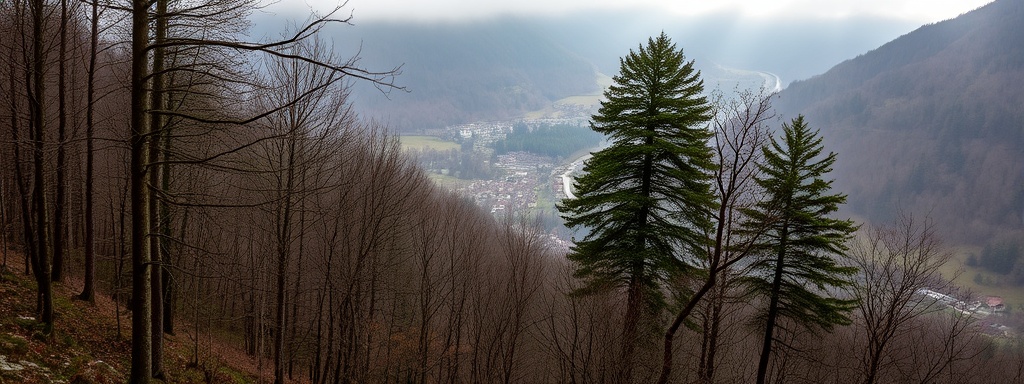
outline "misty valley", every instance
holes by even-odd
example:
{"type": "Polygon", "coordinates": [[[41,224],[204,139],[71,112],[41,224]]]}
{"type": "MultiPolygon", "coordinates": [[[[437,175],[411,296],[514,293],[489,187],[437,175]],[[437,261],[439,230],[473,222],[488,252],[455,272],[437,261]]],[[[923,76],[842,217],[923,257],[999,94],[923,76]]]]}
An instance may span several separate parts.
{"type": "Polygon", "coordinates": [[[233,0],[68,1],[14,0],[0,3],[0,122],[0,383],[865,383],[1024,383],[1024,44],[1024,0],[997,0],[953,18],[930,23],[861,15],[751,17],[749,11],[672,14],[655,2],[625,8],[556,4],[543,12],[464,16],[451,4],[451,17],[437,20],[390,17],[361,20],[358,1],[323,8],[233,0]]]}

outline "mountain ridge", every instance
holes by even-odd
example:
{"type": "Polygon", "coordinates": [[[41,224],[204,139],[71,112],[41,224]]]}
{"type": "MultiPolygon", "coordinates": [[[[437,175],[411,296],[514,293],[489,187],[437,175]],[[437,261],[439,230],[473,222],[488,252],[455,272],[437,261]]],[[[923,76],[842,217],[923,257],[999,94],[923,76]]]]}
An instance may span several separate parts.
{"type": "Polygon", "coordinates": [[[837,184],[849,192],[851,209],[873,221],[888,221],[898,209],[931,216],[940,222],[946,235],[955,240],[982,244],[994,236],[1007,236],[1024,228],[1024,87],[1024,46],[1024,2],[1017,0],[998,0],[960,17],[921,27],[871,51],[841,63],[821,75],[793,83],[781,93],[777,106],[783,116],[805,115],[812,125],[822,129],[831,148],[840,155],[836,166],[837,184]]]}
{"type": "MultiPolygon", "coordinates": [[[[663,30],[673,37],[706,78],[706,88],[714,89],[717,81],[708,79],[718,66],[776,73],[783,83],[824,70],[837,61],[880,43],[913,27],[900,21],[862,18],[840,22],[815,20],[781,24],[769,21],[745,22],[732,15],[710,15],[699,17],[680,17],[637,9],[629,12],[608,13],[594,12],[527,19],[510,16],[447,22],[407,22],[354,19],[352,24],[328,30],[338,53],[358,53],[360,66],[376,70],[403,67],[395,83],[407,88],[409,93],[397,91],[384,95],[376,88],[355,83],[352,90],[353,105],[360,114],[381,120],[400,132],[415,132],[462,123],[515,119],[567,96],[599,94],[600,89],[594,80],[598,71],[613,76],[618,70],[618,59],[663,30]],[[792,49],[804,59],[793,60],[792,49]]],[[[269,29],[278,19],[258,19],[252,24],[269,29]]]]}

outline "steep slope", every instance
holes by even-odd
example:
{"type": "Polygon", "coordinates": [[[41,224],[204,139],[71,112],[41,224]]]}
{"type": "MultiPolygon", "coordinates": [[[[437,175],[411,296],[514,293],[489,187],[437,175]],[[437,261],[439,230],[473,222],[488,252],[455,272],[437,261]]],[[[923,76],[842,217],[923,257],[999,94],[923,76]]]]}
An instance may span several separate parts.
{"type": "Polygon", "coordinates": [[[957,18],[922,27],[875,50],[835,66],[825,74],[791,84],[781,95],[778,106],[785,117],[803,113],[812,126],[822,129],[831,150],[840,153],[836,167],[837,185],[849,193],[852,210],[872,220],[886,220],[897,207],[919,214],[927,214],[938,220],[946,235],[956,240],[984,243],[994,235],[1024,229],[1024,43],[1024,0],[999,0],[957,18]]]}
{"type": "MultiPolygon", "coordinates": [[[[35,319],[35,282],[28,275],[20,273],[24,268],[21,255],[9,250],[0,249],[0,253],[9,258],[4,266],[0,268],[0,383],[125,383],[130,364],[130,313],[105,294],[96,295],[96,303],[90,304],[73,298],[80,290],[82,282],[72,276],[65,283],[54,285],[57,320],[54,336],[46,337],[38,332],[39,326],[35,319]]],[[[204,333],[196,334],[191,325],[179,323],[182,327],[177,335],[165,335],[165,363],[168,383],[230,383],[253,382],[262,374],[256,359],[249,358],[242,349],[219,335],[204,333]]]]}

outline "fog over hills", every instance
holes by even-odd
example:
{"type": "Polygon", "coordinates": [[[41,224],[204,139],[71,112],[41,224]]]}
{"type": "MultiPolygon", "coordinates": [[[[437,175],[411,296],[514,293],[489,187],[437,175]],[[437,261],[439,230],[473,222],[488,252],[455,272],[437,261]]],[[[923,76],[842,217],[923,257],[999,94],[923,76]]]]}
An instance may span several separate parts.
{"type": "MultiPolygon", "coordinates": [[[[394,92],[386,97],[372,87],[356,83],[353,88],[354,107],[364,115],[380,119],[401,132],[481,120],[498,120],[515,118],[567,96],[600,92],[594,80],[597,71],[612,77],[618,70],[618,58],[664,29],[703,72],[709,90],[719,86],[718,79],[736,74],[721,71],[721,67],[771,72],[779,76],[783,84],[820,73],[836,63],[877,46],[916,27],[905,21],[876,19],[748,21],[728,14],[685,18],[641,10],[628,13],[590,12],[554,17],[519,18],[505,17],[472,21],[424,23],[408,22],[361,21],[357,12],[351,25],[328,29],[342,56],[358,52],[364,67],[386,70],[401,64],[403,73],[396,80],[410,92],[394,92]]],[[[253,24],[268,30],[281,23],[278,15],[257,16],[253,24]]],[[[721,84],[725,89],[735,88],[735,82],[721,84]]]]}
{"type": "Polygon", "coordinates": [[[361,36],[363,66],[378,68],[402,65],[402,73],[397,80],[398,84],[407,88],[409,93],[395,92],[385,98],[375,88],[356,86],[354,90],[356,108],[364,114],[383,119],[395,128],[406,131],[481,120],[502,120],[516,118],[527,112],[543,108],[554,101],[568,96],[598,92],[595,68],[589,61],[571,52],[526,24],[505,21],[479,23],[424,25],[381,24],[359,25],[352,29],[361,36]]]}
{"type": "Polygon", "coordinates": [[[780,96],[778,107],[788,117],[802,112],[813,126],[821,129],[831,149],[839,154],[836,170],[838,188],[848,192],[853,209],[876,221],[888,218],[896,207],[937,218],[947,237],[985,244],[997,233],[1011,233],[1024,227],[1024,43],[1024,1],[1000,0],[958,18],[922,27],[856,58],[841,63],[820,76],[791,84],[780,96]]]}
{"type": "MultiPolygon", "coordinates": [[[[872,220],[886,220],[896,206],[944,221],[946,235],[957,240],[980,240],[993,233],[1022,228],[1024,215],[1024,149],[1022,72],[1024,29],[1020,0],[1002,0],[955,19],[921,27],[904,21],[868,18],[752,21],[728,14],[683,18],[639,10],[628,13],[591,12],[553,17],[502,17],[471,21],[427,22],[360,21],[356,12],[353,24],[329,29],[341,55],[360,54],[360,65],[373,69],[403,68],[396,82],[409,90],[382,95],[378,89],[357,82],[352,86],[354,108],[364,116],[379,119],[399,132],[415,132],[462,123],[516,119],[568,96],[598,93],[597,74],[616,75],[619,58],[664,29],[703,73],[707,89],[736,87],[736,77],[748,76],[741,86],[756,85],[758,70],[778,75],[786,89],[777,104],[784,119],[803,112],[811,125],[822,130],[830,149],[838,153],[837,186],[848,193],[851,211],[872,220]]],[[[253,25],[269,25],[258,19],[253,25]]]]}

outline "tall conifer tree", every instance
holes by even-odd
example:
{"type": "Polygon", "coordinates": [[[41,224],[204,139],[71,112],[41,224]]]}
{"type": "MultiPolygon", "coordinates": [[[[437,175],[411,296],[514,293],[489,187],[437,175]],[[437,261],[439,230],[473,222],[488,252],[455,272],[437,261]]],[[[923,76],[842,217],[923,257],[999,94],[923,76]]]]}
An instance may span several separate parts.
{"type": "Polygon", "coordinates": [[[708,141],[711,135],[706,123],[711,119],[711,107],[703,94],[703,83],[693,65],[663,32],[620,60],[620,74],[616,76],[591,124],[591,128],[610,137],[610,146],[593,154],[576,183],[577,198],[563,201],[558,207],[570,228],[582,228],[590,232],[583,239],[576,241],[568,257],[577,264],[576,276],[587,281],[580,294],[610,289],[625,289],[627,300],[622,339],[620,382],[631,382],[633,358],[641,317],[658,313],[664,306],[663,283],[692,264],[693,258],[703,254],[711,209],[716,205],[709,186],[713,163],[708,141]]]}
{"type": "Polygon", "coordinates": [[[844,194],[830,194],[831,182],[824,179],[835,161],[835,153],[819,158],[823,150],[822,139],[817,132],[809,129],[801,115],[784,125],[782,142],[773,137],[769,146],[763,147],[764,163],[759,167],[762,175],[755,180],[766,191],[766,199],[745,212],[751,219],[747,224],[748,228],[771,228],[764,236],[761,255],[750,267],[750,274],[744,278],[749,294],[767,297],[767,308],[764,313],[765,327],[757,383],[765,382],[777,322],[784,317],[803,325],[828,330],[835,324],[848,324],[851,320],[845,315],[854,308],[855,301],[836,298],[829,295],[835,288],[847,286],[856,269],[840,265],[835,258],[843,256],[847,249],[845,243],[857,228],[852,221],[829,218],[847,198],[844,194]]]}

